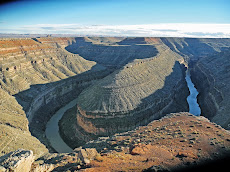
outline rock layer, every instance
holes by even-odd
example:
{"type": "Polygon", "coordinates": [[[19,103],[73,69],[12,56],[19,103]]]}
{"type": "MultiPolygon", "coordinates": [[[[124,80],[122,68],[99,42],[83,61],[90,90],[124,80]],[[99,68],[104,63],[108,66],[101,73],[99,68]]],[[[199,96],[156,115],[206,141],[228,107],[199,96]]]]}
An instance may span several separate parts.
{"type": "Polygon", "coordinates": [[[67,50],[71,52],[76,53],[85,58],[88,60],[92,60],[109,67],[122,67],[126,64],[136,59],[142,59],[154,57],[158,52],[154,45],[158,43],[159,39],[151,42],[153,44],[149,44],[146,42],[146,38],[127,38],[122,40],[116,39],[112,40],[110,39],[107,44],[107,42],[104,43],[105,39],[97,40],[97,41],[87,38],[76,38],[75,42],[72,44],[66,47],[66,51],[67,50]]]}
{"type": "Polygon", "coordinates": [[[204,38],[206,39],[198,38],[161,38],[162,41],[175,52],[176,52],[183,56],[191,63],[200,59],[203,57],[206,57],[213,54],[214,53],[223,51],[227,49],[230,45],[230,39],[226,38],[221,39],[219,38],[204,38]]]}

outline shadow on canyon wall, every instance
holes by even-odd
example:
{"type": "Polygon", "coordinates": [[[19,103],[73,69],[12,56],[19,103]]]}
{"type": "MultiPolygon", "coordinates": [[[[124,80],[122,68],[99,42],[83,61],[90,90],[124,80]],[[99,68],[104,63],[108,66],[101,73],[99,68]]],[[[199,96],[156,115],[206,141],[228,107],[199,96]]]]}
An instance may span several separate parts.
{"type": "Polygon", "coordinates": [[[79,38],[75,38],[75,43],[72,44],[66,47],[65,49],[70,52],[76,54],[78,54],[87,60],[91,60],[108,67],[121,67],[130,62],[136,59],[144,59],[153,57],[157,55],[158,54],[158,50],[156,49],[154,45],[147,45],[143,38],[136,38],[132,40],[132,42],[123,41],[119,42],[114,45],[107,45],[93,44],[92,42],[88,42],[82,37],[77,37],[79,38]]]}

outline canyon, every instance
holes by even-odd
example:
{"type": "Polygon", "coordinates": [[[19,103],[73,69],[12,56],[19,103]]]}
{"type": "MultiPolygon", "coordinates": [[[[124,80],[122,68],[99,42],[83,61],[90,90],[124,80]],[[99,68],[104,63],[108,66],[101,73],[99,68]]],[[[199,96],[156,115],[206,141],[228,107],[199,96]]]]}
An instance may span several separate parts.
{"type": "MultiPolygon", "coordinates": [[[[1,131],[0,144],[1,156],[21,148],[33,151],[35,159],[43,157],[47,158],[47,154],[56,158],[60,154],[49,154],[55,151],[45,133],[47,123],[57,111],[72,101],[76,101],[64,114],[59,123],[59,133],[68,146],[73,149],[84,145],[89,148],[97,148],[98,153],[105,149],[119,152],[119,143],[116,150],[108,146],[99,148],[93,143],[101,143],[98,145],[107,145],[107,141],[96,141],[104,137],[113,136],[117,133],[133,132],[140,126],[145,126],[154,121],[161,121],[159,119],[170,113],[188,112],[189,108],[186,100],[189,92],[185,78],[186,74],[186,67],[190,69],[191,78],[199,92],[198,100],[201,110],[201,115],[214,122],[229,130],[230,118],[229,114],[230,108],[228,91],[230,74],[229,70],[230,64],[230,39],[169,38],[154,38],[93,37],[79,37],[75,38],[55,37],[40,37],[36,38],[8,38],[0,39],[0,105],[0,125],[1,131]]],[[[229,136],[227,130],[222,129],[218,131],[223,135],[223,145],[228,151],[228,140],[229,136]]],[[[178,116],[184,120],[190,119],[190,115],[178,116]]],[[[142,141],[146,145],[151,142],[142,141]]],[[[133,145],[132,141],[126,146],[133,145]]],[[[205,158],[206,153],[201,158],[205,158]]]]}

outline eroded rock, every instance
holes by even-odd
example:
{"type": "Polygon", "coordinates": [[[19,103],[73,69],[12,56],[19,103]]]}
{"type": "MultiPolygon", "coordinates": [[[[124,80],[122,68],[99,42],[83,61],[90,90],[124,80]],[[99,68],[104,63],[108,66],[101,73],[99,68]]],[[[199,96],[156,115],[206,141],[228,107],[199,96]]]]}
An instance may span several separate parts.
{"type": "Polygon", "coordinates": [[[97,150],[94,148],[87,148],[85,149],[80,149],[78,152],[79,157],[83,163],[88,164],[90,163],[90,161],[95,159],[95,158],[98,154],[97,150]]]}
{"type": "Polygon", "coordinates": [[[29,172],[31,168],[31,164],[33,163],[34,159],[33,152],[28,150],[20,149],[13,152],[11,152],[1,157],[0,158],[0,166],[2,166],[1,170],[4,171],[4,167],[6,172],[14,171],[15,172],[29,172]]]}

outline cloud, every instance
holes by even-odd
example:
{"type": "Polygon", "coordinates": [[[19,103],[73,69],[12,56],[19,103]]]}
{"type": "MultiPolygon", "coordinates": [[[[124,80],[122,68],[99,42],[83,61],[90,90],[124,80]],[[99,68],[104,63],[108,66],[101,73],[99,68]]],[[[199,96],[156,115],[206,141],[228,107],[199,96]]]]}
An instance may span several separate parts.
{"type": "Polygon", "coordinates": [[[200,37],[205,38],[207,37],[212,38],[216,37],[223,38],[230,38],[230,24],[207,24],[185,23],[164,23],[160,24],[156,24],[136,25],[91,25],[69,24],[44,24],[30,25],[24,26],[20,28],[15,31],[17,33],[29,33],[34,34],[32,33],[41,34],[75,34],[79,35],[110,36],[134,36],[157,37],[200,37]]]}
{"type": "Polygon", "coordinates": [[[178,30],[172,29],[152,29],[153,31],[157,31],[170,32],[178,32],[178,30]]]}
{"type": "Polygon", "coordinates": [[[41,27],[41,29],[48,30],[55,30],[55,27],[41,27]]]}

